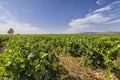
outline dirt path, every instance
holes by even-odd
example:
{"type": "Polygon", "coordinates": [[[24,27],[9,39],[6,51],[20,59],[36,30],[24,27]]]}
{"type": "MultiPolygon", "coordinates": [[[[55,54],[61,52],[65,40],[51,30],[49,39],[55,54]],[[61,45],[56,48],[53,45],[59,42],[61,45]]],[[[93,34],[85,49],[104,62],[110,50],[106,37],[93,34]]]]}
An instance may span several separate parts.
{"type": "Polygon", "coordinates": [[[0,54],[3,53],[4,53],[6,46],[5,44],[0,44],[0,54]]]}
{"type": "Polygon", "coordinates": [[[106,80],[104,79],[103,78],[103,74],[104,74],[103,70],[100,70],[92,69],[88,67],[88,68],[84,66],[81,66],[80,62],[79,62],[73,57],[69,55],[60,54],[59,57],[60,62],[59,63],[63,68],[64,66],[64,70],[65,69],[67,73],[66,73],[68,76],[68,78],[64,80],[106,80]]]}
{"type": "Polygon", "coordinates": [[[72,56],[66,55],[68,56],[61,54],[59,56],[60,63],[59,64],[65,68],[65,70],[69,73],[66,73],[70,75],[68,75],[68,79],[65,80],[81,80],[81,74],[82,74],[80,70],[82,70],[80,68],[80,64],[76,61],[74,60],[72,56]]]}

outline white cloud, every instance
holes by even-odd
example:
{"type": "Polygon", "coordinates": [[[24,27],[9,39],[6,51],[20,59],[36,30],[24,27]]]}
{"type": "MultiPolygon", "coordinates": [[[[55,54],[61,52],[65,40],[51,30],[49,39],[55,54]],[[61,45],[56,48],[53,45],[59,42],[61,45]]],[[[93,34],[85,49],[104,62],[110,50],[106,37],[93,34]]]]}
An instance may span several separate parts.
{"type": "Polygon", "coordinates": [[[8,32],[6,31],[10,28],[13,28],[15,32],[15,33],[26,34],[34,34],[43,33],[43,31],[40,31],[39,28],[33,26],[29,24],[27,24],[19,23],[14,21],[12,22],[11,22],[0,24],[0,34],[4,34],[8,32]]]}
{"type": "Polygon", "coordinates": [[[81,29],[81,32],[87,31],[87,30],[90,26],[86,24],[87,25],[79,25],[79,27],[76,23],[75,26],[76,27],[71,27],[65,30],[64,33],[79,33],[81,29]]]}
{"type": "Polygon", "coordinates": [[[120,28],[119,26],[120,24],[120,5],[119,7],[120,1],[116,1],[112,3],[107,6],[96,10],[88,14],[83,18],[73,20],[69,23],[68,24],[70,27],[69,28],[65,30],[65,32],[72,33],[86,32],[87,30],[87,32],[98,31],[118,31],[118,30],[120,31],[118,28],[120,28]]]}
{"type": "MultiPolygon", "coordinates": [[[[105,17],[101,14],[94,14],[90,15],[85,17],[85,18],[73,20],[68,24],[68,25],[71,27],[66,30],[65,31],[69,33],[76,33],[80,32],[89,31],[89,27],[90,29],[93,25],[94,24],[103,24],[103,23],[108,21],[110,19],[106,17],[105,17]]],[[[91,32],[92,31],[97,31],[97,30],[92,28],[91,32]]]]}
{"type": "Polygon", "coordinates": [[[106,0],[97,0],[96,3],[96,4],[101,5],[103,5],[104,4],[106,0]]]}
{"type": "Polygon", "coordinates": [[[14,15],[12,15],[11,11],[6,8],[1,4],[0,5],[0,34],[5,34],[8,32],[6,31],[10,29],[8,28],[13,28],[15,32],[15,33],[28,34],[36,34],[43,33],[46,32],[42,30],[37,27],[27,23],[18,22],[15,18],[14,15]]]}
{"type": "Polygon", "coordinates": [[[101,8],[94,11],[96,13],[97,12],[101,12],[106,11],[111,9],[111,6],[107,6],[102,8],[101,8]]]}
{"type": "Polygon", "coordinates": [[[111,0],[97,0],[96,3],[96,4],[102,6],[100,5],[104,5],[104,4],[109,2],[111,0]]]}
{"type": "Polygon", "coordinates": [[[106,23],[107,24],[109,24],[120,23],[120,19],[116,20],[113,20],[106,23]]]}

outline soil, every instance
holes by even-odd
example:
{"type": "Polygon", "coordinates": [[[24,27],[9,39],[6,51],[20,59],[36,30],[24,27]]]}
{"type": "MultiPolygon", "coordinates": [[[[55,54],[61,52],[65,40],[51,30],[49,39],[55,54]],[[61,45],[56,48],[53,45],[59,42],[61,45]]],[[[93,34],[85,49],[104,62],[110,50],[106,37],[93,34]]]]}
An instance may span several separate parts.
{"type": "Polygon", "coordinates": [[[59,56],[60,63],[59,64],[64,67],[64,68],[67,72],[68,76],[66,80],[81,80],[81,74],[82,74],[80,70],[81,70],[80,64],[76,61],[74,61],[72,56],[68,56],[61,54],[59,56]]]}
{"type": "MultiPolygon", "coordinates": [[[[73,57],[70,55],[61,54],[58,56],[60,61],[59,64],[60,65],[65,69],[67,76],[68,77],[64,80],[106,80],[104,74],[104,70],[100,69],[95,69],[90,67],[86,67],[81,65],[80,62],[77,61],[75,57],[73,57]]],[[[112,80],[118,80],[114,78],[113,78],[112,80]]]]}
{"type": "Polygon", "coordinates": [[[0,54],[3,54],[5,50],[6,46],[6,45],[2,43],[1,45],[0,43],[0,54]]]}

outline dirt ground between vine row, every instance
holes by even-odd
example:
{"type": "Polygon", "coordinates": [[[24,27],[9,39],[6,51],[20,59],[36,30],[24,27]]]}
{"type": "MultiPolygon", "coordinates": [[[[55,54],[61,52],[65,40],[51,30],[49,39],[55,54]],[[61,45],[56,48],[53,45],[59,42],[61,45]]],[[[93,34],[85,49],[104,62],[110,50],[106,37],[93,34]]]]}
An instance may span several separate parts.
{"type": "Polygon", "coordinates": [[[3,54],[6,48],[6,45],[4,44],[0,44],[0,55],[2,52],[3,54]]]}
{"type": "MultiPolygon", "coordinates": [[[[61,54],[58,56],[60,61],[59,64],[65,69],[66,73],[68,76],[65,80],[106,80],[104,75],[104,71],[100,69],[93,69],[89,67],[82,66],[80,63],[81,62],[79,62],[73,57],[69,55],[61,54]]],[[[112,80],[117,80],[116,77],[115,79],[113,75],[112,78],[113,76],[112,80]]]]}

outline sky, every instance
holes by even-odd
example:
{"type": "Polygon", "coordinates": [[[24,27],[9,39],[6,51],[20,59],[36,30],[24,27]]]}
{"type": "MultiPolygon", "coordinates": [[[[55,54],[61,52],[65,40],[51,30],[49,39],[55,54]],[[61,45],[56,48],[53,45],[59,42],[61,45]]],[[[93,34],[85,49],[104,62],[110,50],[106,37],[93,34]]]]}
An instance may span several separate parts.
{"type": "Polygon", "coordinates": [[[0,0],[0,34],[7,34],[7,30],[8,32],[9,28],[13,28],[15,33],[26,34],[49,34],[54,33],[52,34],[71,33],[91,32],[97,32],[116,31],[120,31],[120,0],[0,0]]]}

